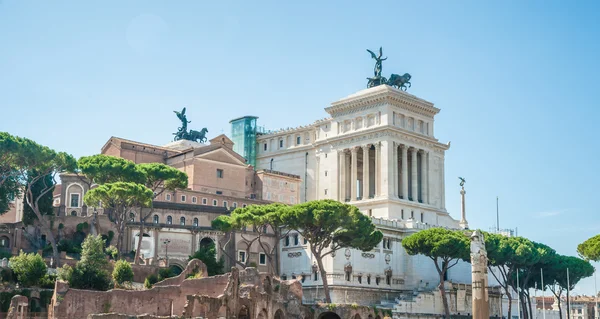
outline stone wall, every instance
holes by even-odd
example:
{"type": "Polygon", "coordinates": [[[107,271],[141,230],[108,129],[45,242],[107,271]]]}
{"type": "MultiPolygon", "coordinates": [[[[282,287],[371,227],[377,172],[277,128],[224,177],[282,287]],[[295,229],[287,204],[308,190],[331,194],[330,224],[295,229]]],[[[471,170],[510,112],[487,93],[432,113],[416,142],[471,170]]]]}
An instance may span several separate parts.
{"type": "Polygon", "coordinates": [[[224,314],[228,318],[233,318],[242,312],[248,312],[252,318],[262,313],[265,319],[274,317],[275,312],[280,311],[285,318],[307,318],[308,311],[302,304],[302,287],[298,281],[281,281],[264,274],[258,273],[256,269],[250,268],[241,271],[232,267],[232,272],[225,275],[196,279],[184,279],[187,275],[197,269],[206,273],[206,268],[199,260],[192,260],[181,275],[158,283],[151,289],[139,291],[116,289],[108,291],[96,291],[72,289],[64,282],[57,281],[53,298],[49,308],[49,319],[60,318],[84,318],[92,314],[112,313],[133,316],[131,315],[147,314],[153,316],[169,316],[173,315],[191,317],[193,313],[210,312],[205,318],[216,318],[220,314],[224,314]]]}

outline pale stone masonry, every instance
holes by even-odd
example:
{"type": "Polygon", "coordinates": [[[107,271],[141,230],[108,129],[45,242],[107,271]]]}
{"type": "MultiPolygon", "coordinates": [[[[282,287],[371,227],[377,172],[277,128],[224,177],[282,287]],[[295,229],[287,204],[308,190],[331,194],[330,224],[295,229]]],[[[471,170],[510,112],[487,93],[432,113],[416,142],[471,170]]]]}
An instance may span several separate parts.
{"type": "MultiPolygon", "coordinates": [[[[300,176],[302,180],[299,191],[300,202],[318,199],[334,199],[357,206],[364,214],[371,216],[378,228],[384,232],[384,241],[370,252],[362,252],[351,249],[342,250],[325,261],[334,302],[347,302],[378,303],[382,300],[392,300],[399,292],[417,289],[435,289],[439,280],[431,260],[421,256],[409,257],[401,246],[401,239],[416,231],[436,226],[460,229],[459,221],[451,217],[446,210],[444,170],[445,153],[450,147],[450,143],[441,143],[434,135],[434,118],[440,111],[432,103],[386,85],[382,85],[360,91],[333,103],[325,109],[330,117],[296,129],[289,129],[258,135],[257,169],[272,169],[300,176]]],[[[321,280],[314,267],[315,261],[302,238],[296,239],[296,233],[281,243],[281,268],[283,277],[302,279],[306,302],[312,302],[323,298],[321,280]]],[[[450,270],[448,278],[455,282],[470,283],[470,270],[467,264],[461,264],[450,270]]]]}

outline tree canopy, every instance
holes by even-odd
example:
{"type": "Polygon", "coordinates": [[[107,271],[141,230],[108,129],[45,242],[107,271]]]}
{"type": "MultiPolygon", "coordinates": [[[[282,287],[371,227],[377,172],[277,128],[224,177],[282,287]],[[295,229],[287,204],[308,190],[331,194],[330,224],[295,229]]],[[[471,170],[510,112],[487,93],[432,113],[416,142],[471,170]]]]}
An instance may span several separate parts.
{"type": "Polygon", "coordinates": [[[133,162],[122,158],[99,154],[94,156],[81,157],[78,161],[78,166],[80,173],[86,177],[91,184],[103,184],[115,182],[128,182],[142,184],[146,183],[146,174],[133,162]]]}
{"type": "Polygon", "coordinates": [[[578,245],[577,250],[578,254],[583,258],[594,261],[600,261],[600,234],[590,238],[578,245]]]}
{"type": "Polygon", "coordinates": [[[383,238],[382,232],[376,229],[370,218],[359,211],[357,207],[332,200],[316,200],[281,209],[281,222],[289,229],[296,231],[309,243],[310,249],[317,263],[321,276],[326,302],[331,303],[326,271],[323,264],[323,257],[334,253],[338,250],[345,247],[368,251],[374,248],[383,238]]]}
{"type": "Polygon", "coordinates": [[[439,228],[430,228],[430,229],[419,231],[410,235],[402,240],[402,245],[409,255],[415,255],[420,254],[429,257],[434,263],[440,279],[440,283],[439,287],[442,297],[446,317],[450,318],[450,312],[447,297],[445,293],[444,283],[446,274],[448,270],[456,265],[460,260],[469,261],[470,255],[470,251],[469,247],[470,243],[469,237],[462,231],[439,228]]]}

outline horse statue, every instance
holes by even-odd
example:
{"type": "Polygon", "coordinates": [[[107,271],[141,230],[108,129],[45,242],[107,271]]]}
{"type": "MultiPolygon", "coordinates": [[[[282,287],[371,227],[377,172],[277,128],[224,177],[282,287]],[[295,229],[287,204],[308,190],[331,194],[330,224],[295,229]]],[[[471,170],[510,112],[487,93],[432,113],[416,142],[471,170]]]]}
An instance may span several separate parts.
{"type": "Polygon", "coordinates": [[[405,73],[405,74],[401,76],[397,74],[392,74],[386,84],[393,86],[401,90],[405,91],[407,90],[407,86],[405,85],[408,85],[408,87],[412,87],[410,82],[411,76],[409,73],[405,73]]]}
{"type": "Polygon", "coordinates": [[[206,134],[208,132],[207,128],[203,128],[201,131],[191,130],[189,132],[185,138],[186,140],[197,141],[200,143],[203,143],[207,141],[206,134]]]}

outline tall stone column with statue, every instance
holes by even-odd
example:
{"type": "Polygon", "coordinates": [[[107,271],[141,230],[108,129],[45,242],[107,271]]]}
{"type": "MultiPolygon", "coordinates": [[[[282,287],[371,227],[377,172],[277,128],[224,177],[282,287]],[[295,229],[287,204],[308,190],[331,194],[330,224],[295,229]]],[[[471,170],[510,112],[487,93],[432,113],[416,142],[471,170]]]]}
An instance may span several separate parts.
{"type": "Polygon", "coordinates": [[[479,230],[475,230],[471,235],[470,253],[472,272],[472,319],[489,319],[488,281],[488,263],[487,252],[485,246],[484,236],[479,230]]]}

